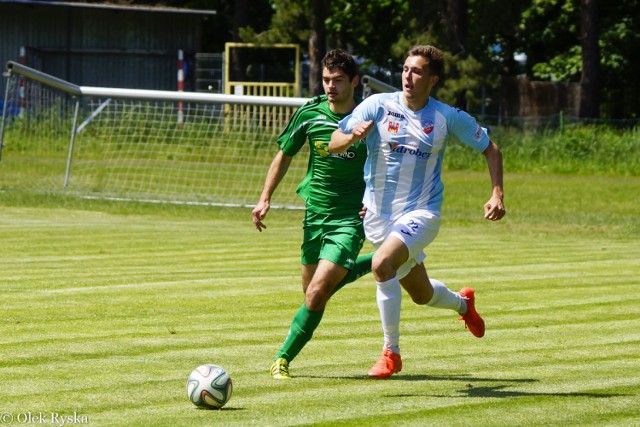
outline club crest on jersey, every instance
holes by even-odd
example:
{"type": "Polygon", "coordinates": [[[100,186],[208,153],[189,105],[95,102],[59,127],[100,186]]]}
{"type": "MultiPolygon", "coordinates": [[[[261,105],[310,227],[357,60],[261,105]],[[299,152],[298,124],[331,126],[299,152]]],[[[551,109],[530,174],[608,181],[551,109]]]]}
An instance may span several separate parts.
{"type": "Polygon", "coordinates": [[[315,141],[313,144],[317,154],[323,157],[326,157],[330,155],[330,153],[328,149],[328,144],[322,141],[315,141]]]}
{"type": "Polygon", "coordinates": [[[421,123],[423,132],[427,135],[431,133],[433,131],[434,127],[434,123],[430,120],[422,120],[421,123]]]}
{"type": "Polygon", "coordinates": [[[399,130],[399,123],[397,122],[389,121],[388,126],[388,132],[390,133],[397,134],[399,130]]]}
{"type": "Polygon", "coordinates": [[[315,141],[313,144],[315,150],[318,155],[322,157],[330,157],[346,159],[352,159],[356,157],[356,153],[348,150],[343,153],[337,154],[330,154],[328,147],[328,142],[319,141],[315,141]]]}

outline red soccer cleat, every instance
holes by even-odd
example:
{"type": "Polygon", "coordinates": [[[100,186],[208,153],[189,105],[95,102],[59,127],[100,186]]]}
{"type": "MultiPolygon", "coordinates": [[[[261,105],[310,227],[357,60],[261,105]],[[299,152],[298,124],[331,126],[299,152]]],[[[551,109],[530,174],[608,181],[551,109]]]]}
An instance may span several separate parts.
{"type": "Polygon", "coordinates": [[[466,300],[467,310],[465,314],[460,317],[460,320],[464,320],[466,329],[467,327],[473,335],[479,338],[483,337],[485,332],[485,326],[484,321],[475,309],[475,298],[473,289],[465,287],[460,290],[459,294],[466,300]]]}
{"type": "Polygon", "coordinates": [[[380,358],[368,372],[368,377],[374,379],[384,379],[389,377],[395,373],[400,372],[402,368],[402,363],[400,354],[394,353],[386,346],[380,358]]]}

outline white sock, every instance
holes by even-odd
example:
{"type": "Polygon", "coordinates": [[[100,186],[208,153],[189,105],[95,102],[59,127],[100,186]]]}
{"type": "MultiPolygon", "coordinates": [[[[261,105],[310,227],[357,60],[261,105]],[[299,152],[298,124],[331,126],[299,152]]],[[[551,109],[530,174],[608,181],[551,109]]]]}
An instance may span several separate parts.
{"type": "Polygon", "coordinates": [[[399,346],[396,345],[392,346],[388,346],[387,347],[386,343],[383,349],[383,352],[385,348],[387,348],[392,352],[396,354],[400,354],[400,350],[399,346]]]}
{"type": "Polygon", "coordinates": [[[387,281],[381,283],[377,283],[377,288],[376,297],[381,319],[384,338],[384,343],[391,349],[397,349],[399,353],[399,338],[400,334],[399,330],[402,292],[399,280],[395,277],[387,281]]]}
{"type": "Polygon", "coordinates": [[[454,310],[460,314],[466,313],[467,307],[466,302],[460,294],[452,291],[441,281],[434,279],[430,279],[430,282],[433,288],[433,298],[426,304],[432,307],[448,309],[454,310]]]}

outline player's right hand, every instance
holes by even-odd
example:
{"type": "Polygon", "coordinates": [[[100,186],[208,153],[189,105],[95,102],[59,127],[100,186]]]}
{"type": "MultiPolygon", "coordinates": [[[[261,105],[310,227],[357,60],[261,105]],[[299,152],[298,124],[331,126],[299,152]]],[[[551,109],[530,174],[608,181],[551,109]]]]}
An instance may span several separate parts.
{"type": "Polygon", "coordinates": [[[364,139],[367,135],[373,126],[373,121],[369,120],[370,121],[364,121],[357,124],[352,133],[353,139],[356,140],[364,139]]]}
{"type": "Polygon", "coordinates": [[[269,203],[262,202],[257,204],[254,208],[252,212],[252,217],[254,225],[259,232],[268,227],[262,222],[265,217],[270,207],[269,203]]]}

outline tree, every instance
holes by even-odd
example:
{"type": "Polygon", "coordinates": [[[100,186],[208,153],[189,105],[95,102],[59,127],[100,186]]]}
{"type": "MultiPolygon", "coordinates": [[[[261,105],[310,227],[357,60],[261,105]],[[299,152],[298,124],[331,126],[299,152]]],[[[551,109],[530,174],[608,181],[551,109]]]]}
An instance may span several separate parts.
{"type": "MultiPolygon", "coordinates": [[[[448,0],[448,9],[451,20],[452,44],[455,48],[452,53],[457,56],[463,61],[468,58],[469,53],[466,47],[467,43],[468,7],[468,0],[448,0]]],[[[459,108],[467,109],[467,91],[465,87],[455,91],[455,101],[454,105],[459,108]]],[[[454,79],[460,79],[460,69],[456,68],[452,76],[454,79]]]]}
{"type": "MultiPolygon", "coordinates": [[[[526,75],[535,79],[569,83],[580,83],[583,89],[581,114],[596,118],[599,112],[608,117],[632,117],[640,115],[640,79],[636,78],[640,65],[640,0],[620,0],[605,2],[594,0],[428,0],[239,0],[164,0],[165,4],[218,10],[204,45],[219,46],[219,52],[234,33],[244,42],[267,43],[298,43],[309,56],[312,70],[310,74],[311,86],[319,90],[319,62],[326,48],[344,47],[364,62],[363,71],[370,73],[377,68],[384,71],[388,82],[399,86],[398,74],[407,49],[416,44],[434,44],[449,53],[445,78],[435,94],[447,102],[469,108],[475,106],[480,88],[498,88],[501,76],[526,75]],[[245,20],[234,23],[233,12],[242,2],[245,20]],[[526,64],[515,61],[515,53],[526,54],[526,64]]],[[[114,0],[143,4],[155,4],[154,0],[114,0]]]]}
{"type": "MultiPolygon", "coordinates": [[[[232,42],[241,42],[242,40],[240,34],[241,29],[249,25],[249,0],[236,0],[233,10],[232,31],[232,42]]],[[[231,55],[231,68],[234,76],[233,80],[245,80],[245,68],[243,64],[245,63],[245,53],[239,49],[233,49],[231,55]]]]}
{"type": "Polygon", "coordinates": [[[640,115],[640,84],[636,74],[640,66],[640,56],[636,54],[640,43],[640,3],[636,0],[623,0],[593,3],[582,0],[533,0],[532,4],[522,14],[517,47],[528,55],[527,73],[538,79],[565,82],[580,82],[584,96],[581,100],[581,114],[587,117],[596,117],[603,114],[607,117],[632,117],[640,115]]]}
{"type": "Polygon", "coordinates": [[[640,80],[637,73],[640,68],[640,57],[637,53],[640,46],[640,1],[626,1],[604,2],[599,3],[599,15],[601,67],[601,105],[600,112],[608,117],[622,118],[627,117],[640,117],[640,80]]]}
{"type": "Polygon", "coordinates": [[[454,55],[457,52],[466,53],[468,25],[468,0],[448,0],[448,10],[450,18],[452,37],[453,35],[453,44],[457,48],[453,51],[454,55]]]}
{"type": "Polygon", "coordinates": [[[599,117],[600,95],[600,60],[599,37],[598,12],[598,0],[581,0],[581,35],[582,57],[581,94],[580,114],[582,117],[595,118],[599,117]]]}
{"type": "Polygon", "coordinates": [[[327,0],[310,0],[311,5],[310,24],[311,32],[308,43],[310,67],[309,82],[309,87],[312,95],[317,95],[323,93],[322,78],[322,68],[321,63],[322,59],[326,53],[327,49],[325,22],[328,14],[327,0]]]}
{"type": "Polygon", "coordinates": [[[352,52],[374,64],[380,65],[387,64],[390,59],[398,59],[392,47],[399,37],[406,32],[410,25],[411,15],[425,9],[424,6],[411,11],[407,0],[332,0],[330,6],[330,15],[326,21],[328,41],[331,47],[351,48],[352,52]]]}

